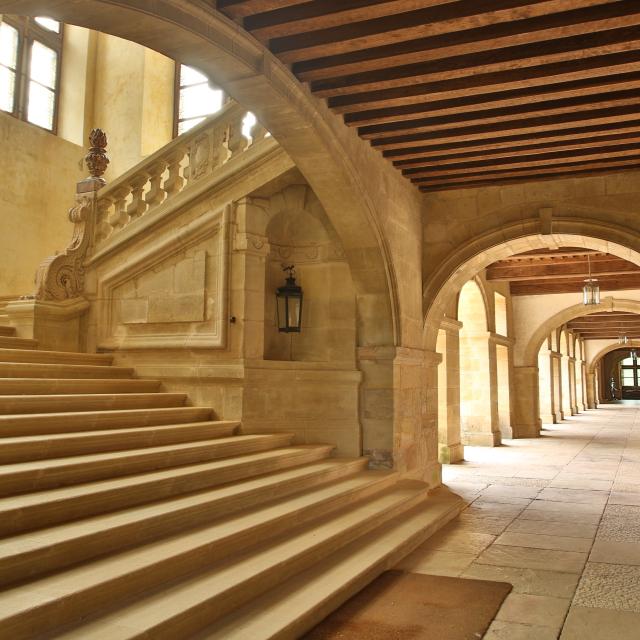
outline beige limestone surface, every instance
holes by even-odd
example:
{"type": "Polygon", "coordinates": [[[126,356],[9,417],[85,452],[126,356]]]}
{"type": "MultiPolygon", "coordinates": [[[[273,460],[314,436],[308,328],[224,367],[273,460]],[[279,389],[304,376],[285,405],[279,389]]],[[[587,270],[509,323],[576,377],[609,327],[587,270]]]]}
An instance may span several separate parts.
{"type": "Polygon", "coordinates": [[[402,568],[426,573],[511,582],[515,588],[503,605],[484,640],[636,640],[640,623],[640,456],[640,403],[629,402],[605,405],[554,425],[546,425],[541,438],[505,441],[504,446],[496,448],[465,447],[465,463],[444,466],[443,475],[446,485],[465,497],[469,505],[459,518],[433,537],[400,564],[402,568]]]}

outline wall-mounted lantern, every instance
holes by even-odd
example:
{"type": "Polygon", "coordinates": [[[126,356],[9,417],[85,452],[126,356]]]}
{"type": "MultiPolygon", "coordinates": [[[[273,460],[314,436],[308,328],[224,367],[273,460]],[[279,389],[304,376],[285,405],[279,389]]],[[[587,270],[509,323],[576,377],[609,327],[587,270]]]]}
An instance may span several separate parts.
{"type": "Polygon", "coordinates": [[[277,317],[279,332],[300,332],[301,328],[303,293],[302,288],[296,284],[295,275],[295,269],[294,265],[283,265],[283,271],[288,272],[285,285],[278,288],[276,293],[277,317]]]}

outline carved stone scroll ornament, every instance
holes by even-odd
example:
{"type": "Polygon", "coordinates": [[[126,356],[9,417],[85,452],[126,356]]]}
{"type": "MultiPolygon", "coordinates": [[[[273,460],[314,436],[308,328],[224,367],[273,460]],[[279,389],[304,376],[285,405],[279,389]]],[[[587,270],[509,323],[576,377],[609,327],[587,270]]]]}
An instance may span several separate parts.
{"type": "Polygon", "coordinates": [[[39,300],[62,300],[75,298],[81,295],[84,287],[84,262],[91,236],[90,226],[94,204],[94,200],[91,195],[79,195],[75,206],[69,210],[69,219],[74,225],[73,235],[70,245],[63,253],[48,257],[39,267],[36,276],[36,285],[35,298],[39,300]]]}
{"type": "Polygon", "coordinates": [[[41,263],[36,274],[36,289],[33,297],[38,300],[49,300],[58,301],[75,298],[82,295],[84,287],[84,263],[89,249],[92,243],[97,207],[97,192],[106,183],[102,177],[109,162],[106,153],[107,137],[101,129],[93,129],[89,137],[91,147],[85,159],[91,176],[78,183],[75,204],[69,211],[69,220],[74,224],[71,242],[63,253],[49,257],[41,263]]]}

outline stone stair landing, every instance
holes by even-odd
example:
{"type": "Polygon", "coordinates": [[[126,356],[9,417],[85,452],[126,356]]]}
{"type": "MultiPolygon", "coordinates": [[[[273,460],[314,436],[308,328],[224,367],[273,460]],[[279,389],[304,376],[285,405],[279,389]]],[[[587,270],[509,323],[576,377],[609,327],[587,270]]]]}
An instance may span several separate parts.
{"type": "Polygon", "coordinates": [[[294,445],[291,433],[243,434],[239,422],[217,420],[211,408],[190,406],[185,394],[163,392],[158,381],[136,379],[133,369],[114,366],[109,355],[42,351],[34,340],[19,344],[10,327],[0,327],[0,639],[71,638],[114,640],[140,638],[296,638],[387,567],[391,566],[459,511],[459,501],[447,495],[430,496],[424,483],[404,480],[394,472],[368,471],[366,458],[333,458],[330,444],[294,445]]]}

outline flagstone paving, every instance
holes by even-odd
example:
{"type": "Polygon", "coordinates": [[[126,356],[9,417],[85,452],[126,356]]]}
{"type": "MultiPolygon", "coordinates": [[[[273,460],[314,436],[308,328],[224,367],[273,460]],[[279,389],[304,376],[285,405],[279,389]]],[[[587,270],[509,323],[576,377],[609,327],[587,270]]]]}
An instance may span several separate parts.
{"type": "Polygon", "coordinates": [[[640,402],[604,405],[554,425],[546,425],[539,439],[508,440],[498,448],[465,447],[465,463],[443,466],[443,482],[466,499],[469,505],[460,517],[401,562],[401,568],[424,573],[511,582],[514,587],[485,636],[485,640],[638,640],[640,636],[640,402]]]}

